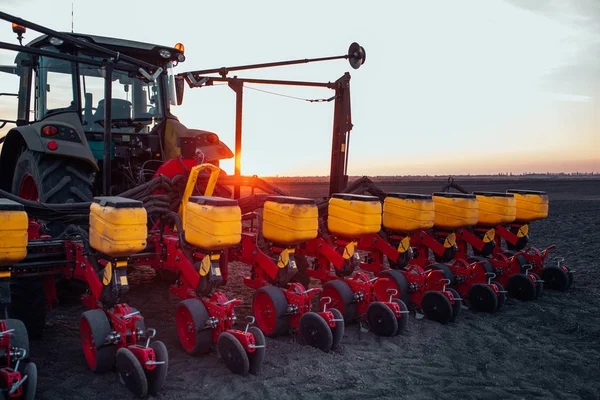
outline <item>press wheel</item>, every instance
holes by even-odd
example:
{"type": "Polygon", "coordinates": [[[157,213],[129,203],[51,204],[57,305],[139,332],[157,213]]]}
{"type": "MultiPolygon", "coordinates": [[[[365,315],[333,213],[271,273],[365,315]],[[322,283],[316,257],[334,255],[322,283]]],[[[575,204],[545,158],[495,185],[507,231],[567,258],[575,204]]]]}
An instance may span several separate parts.
{"type": "Polygon", "coordinates": [[[23,384],[22,389],[23,393],[21,399],[26,400],[34,400],[35,398],[38,378],[37,369],[36,365],[32,362],[28,362],[20,364],[19,372],[20,372],[22,377],[27,376],[26,380],[23,384]]]}
{"type": "Polygon", "coordinates": [[[458,292],[454,289],[450,288],[446,288],[446,290],[452,293],[454,300],[454,304],[451,303],[453,312],[451,317],[450,322],[455,322],[462,310],[462,300],[458,300],[461,298],[458,292]]]}
{"type": "Polygon", "coordinates": [[[473,311],[480,312],[484,312],[491,313],[495,312],[498,306],[498,297],[494,291],[489,285],[478,283],[471,286],[468,293],[468,298],[470,307],[473,311]]]}
{"type": "Polygon", "coordinates": [[[572,273],[564,271],[563,269],[557,266],[551,266],[543,269],[541,276],[544,281],[544,286],[549,289],[563,291],[567,289],[570,285],[572,281],[572,273]]]}
{"type": "Polygon", "coordinates": [[[434,291],[427,291],[423,297],[421,305],[423,312],[427,318],[440,323],[445,324],[451,321],[453,314],[452,305],[448,299],[442,292],[434,291]]]}
{"type": "Polygon", "coordinates": [[[530,301],[535,299],[536,291],[536,287],[534,282],[530,278],[523,274],[515,274],[509,278],[507,289],[510,296],[518,300],[523,301],[530,301]]]}
{"type": "Polygon", "coordinates": [[[495,284],[497,287],[500,293],[498,293],[498,303],[497,310],[499,310],[502,308],[506,301],[506,295],[504,287],[498,282],[496,281],[492,281],[489,283],[495,284]]]}
{"type": "Polygon", "coordinates": [[[232,334],[228,332],[223,332],[218,339],[218,347],[219,353],[230,371],[240,375],[246,375],[249,371],[250,365],[248,356],[244,348],[237,338],[232,334]]]}
{"type": "Polygon", "coordinates": [[[299,327],[300,329],[300,333],[305,343],[309,345],[317,348],[325,352],[329,352],[331,350],[333,342],[333,334],[331,329],[327,322],[319,314],[312,312],[306,312],[300,319],[299,327]]]}
{"type": "Polygon", "coordinates": [[[138,360],[132,352],[128,348],[122,347],[116,353],[116,365],[117,371],[122,382],[136,397],[145,397],[148,393],[148,382],[143,368],[138,360]]]}
{"type": "Polygon", "coordinates": [[[543,283],[541,278],[536,274],[534,273],[530,273],[535,279],[536,280],[535,285],[536,289],[535,300],[539,299],[539,298],[543,292],[544,287],[544,283],[543,283]]]}
{"type": "Polygon", "coordinates": [[[372,331],[379,336],[396,336],[398,329],[398,321],[393,311],[384,303],[376,301],[370,304],[367,310],[367,320],[372,331]]]}

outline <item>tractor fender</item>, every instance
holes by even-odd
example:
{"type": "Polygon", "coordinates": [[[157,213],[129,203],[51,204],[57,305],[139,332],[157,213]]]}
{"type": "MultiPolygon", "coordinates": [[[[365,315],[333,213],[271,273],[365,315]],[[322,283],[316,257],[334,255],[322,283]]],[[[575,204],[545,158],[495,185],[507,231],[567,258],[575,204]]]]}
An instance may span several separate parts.
{"type": "Polygon", "coordinates": [[[57,156],[61,156],[79,159],[87,163],[97,173],[98,167],[88,144],[77,115],[73,113],[64,113],[29,125],[21,126],[11,129],[6,136],[0,155],[0,189],[10,191],[15,166],[21,150],[25,145],[30,150],[57,156]],[[79,137],[80,142],[72,141],[62,140],[57,137],[42,137],[41,132],[42,127],[49,124],[63,126],[67,129],[72,129],[79,137]],[[53,140],[58,146],[53,150],[47,144],[53,140]]]}

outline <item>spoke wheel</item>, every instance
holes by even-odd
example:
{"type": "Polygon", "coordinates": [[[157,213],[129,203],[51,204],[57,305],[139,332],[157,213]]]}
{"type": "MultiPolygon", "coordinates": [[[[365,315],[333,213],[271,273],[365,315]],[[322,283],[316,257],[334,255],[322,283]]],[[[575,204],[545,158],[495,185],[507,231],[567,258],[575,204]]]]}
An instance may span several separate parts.
{"type": "Polygon", "coordinates": [[[236,374],[245,375],[249,372],[249,361],[247,353],[237,338],[229,332],[224,332],[219,336],[218,343],[218,347],[219,353],[230,371],[236,374]]]}
{"type": "Polygon", "coordinates": [[[435,291],[427,291],[423,297],[421,306],[424,314],[429,319],[444,324],[446,324],[451,321],[453,315],[453,311],[451,303],[443,293],[435,291]]]}
{"type": "Polygon", "coordinates": [[[325,320],[318,314],[314,312],[306,312],[300,319],[299,327],[301,336],[306,344],[317,348],[325,352],[329,352],[331,350],[333,342],[333,334],[331,329],[325,320]]]}
{"type": "Polygon", "coordinates": [[[143,368],[138,360],[132,352],[127,348],[120,348],[116,354],[116,363],[117,371],[122,382],[136,397],[145,397],[148,393],[148,382],[143,368]]]}
{"type": "Polygon", "coordinates": [[[370,304],[367,310],[367,319],[372,331],[379,336],[385,336],[387,337],[396,335],[398,330],[398,321],[393,311],[384,303],[376,301],[370,304]]]}
{"type": "Polygon", "coordinates": [[[480,312],[484,312],[491,313],[495,312],[498,306],[498,297],[494,291],[489,285],[478,283],[471,286],[469,290],[468,297],[470,307],[473,311],[480,312]]]}
{"type": "MultiPolygon", "coordinates": [[[[249,363],[249,372],[254,375],[258,375],[261,371],[261,367],[265,357],[266,351],[266,346],[261,348],[256,348],[254,352],[248,353],[249,363]]],[[[265,337],[262,331],[257,327],[253,326],[253,327],[248,328],[248,333],[251,333],[254,337],[255,341],[255,345],[260,346],[265,346],[266,342],[265,337]]]]}

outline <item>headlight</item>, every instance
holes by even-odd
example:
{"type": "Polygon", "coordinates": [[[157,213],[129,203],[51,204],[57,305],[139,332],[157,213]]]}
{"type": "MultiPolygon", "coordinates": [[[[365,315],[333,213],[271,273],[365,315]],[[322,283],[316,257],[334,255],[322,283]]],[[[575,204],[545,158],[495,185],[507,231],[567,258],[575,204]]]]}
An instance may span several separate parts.
{"type": "Polygon", "coordinates": [[[169,59],[171,58],[171,52],[169,50],[163,49],[159,51],[159,54],[162,58],[169,59]]]}

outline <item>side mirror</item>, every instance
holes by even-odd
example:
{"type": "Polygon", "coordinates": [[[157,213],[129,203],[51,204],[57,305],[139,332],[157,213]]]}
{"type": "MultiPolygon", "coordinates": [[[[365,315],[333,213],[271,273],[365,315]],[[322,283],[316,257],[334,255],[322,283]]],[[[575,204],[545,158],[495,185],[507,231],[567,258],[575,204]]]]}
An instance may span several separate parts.
{"type": "Polygon", "coordinates": [[[176,99],[177,105],[181,105],[183,102],[185,83],[185,81],[183,77],[176,76],[175,79],[176,99]]]}

